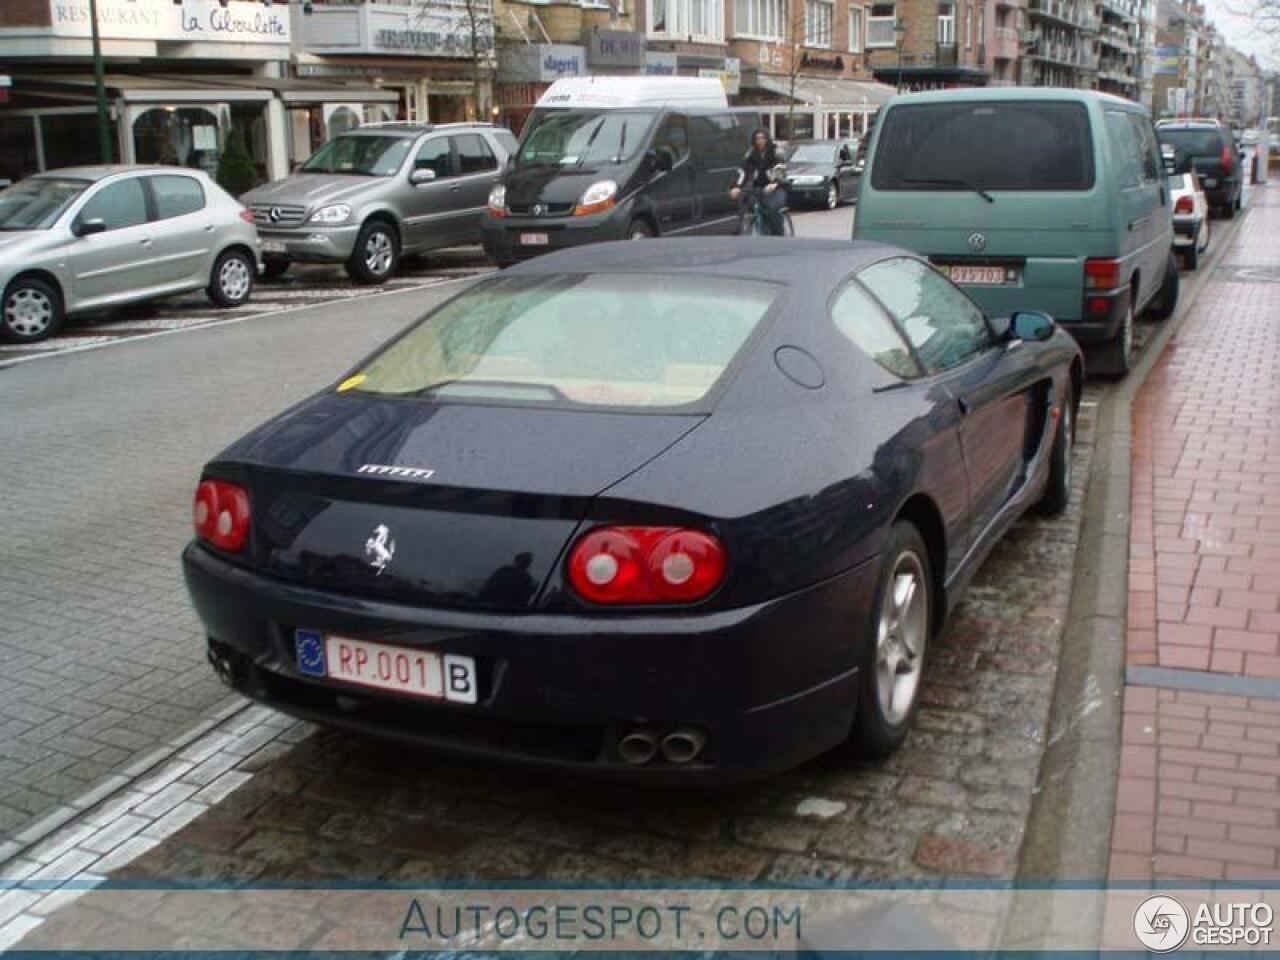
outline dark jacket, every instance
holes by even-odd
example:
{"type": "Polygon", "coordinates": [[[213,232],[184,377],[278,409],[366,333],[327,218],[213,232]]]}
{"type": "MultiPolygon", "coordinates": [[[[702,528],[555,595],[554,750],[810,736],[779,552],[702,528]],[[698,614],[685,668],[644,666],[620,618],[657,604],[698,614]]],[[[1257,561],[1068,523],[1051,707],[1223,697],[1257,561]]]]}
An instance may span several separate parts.
{"type": "Polygon", "coordinates": [[[769,140],[763,153],[759,153],[753,148],[745,154],[739,168],[737,186],[747,188],[752,187],[763,188],[776,180],[769,173],[775,166],[785,166],[785,157],[773,142],[769,140]]]}

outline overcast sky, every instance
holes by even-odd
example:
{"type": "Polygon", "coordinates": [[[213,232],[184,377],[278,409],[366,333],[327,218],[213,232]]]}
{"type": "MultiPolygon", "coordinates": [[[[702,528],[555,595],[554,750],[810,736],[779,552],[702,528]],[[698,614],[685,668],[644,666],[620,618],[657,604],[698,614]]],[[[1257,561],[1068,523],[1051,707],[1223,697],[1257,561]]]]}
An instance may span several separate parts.
{"type": "MultiPolygon", "coordinates": [[[[1259,0],[1204,0],[1210,18],[1227,39],[1230,44],[1241,52],[1254,55],[1269,68],[1280,68],[1280,35],[1266,36],[1260,32],[1252,18],[1239,12],[1252,9],[1259,0]]],[[[1265,0],[1275,5],[1278,0],[1265,0]]]]}

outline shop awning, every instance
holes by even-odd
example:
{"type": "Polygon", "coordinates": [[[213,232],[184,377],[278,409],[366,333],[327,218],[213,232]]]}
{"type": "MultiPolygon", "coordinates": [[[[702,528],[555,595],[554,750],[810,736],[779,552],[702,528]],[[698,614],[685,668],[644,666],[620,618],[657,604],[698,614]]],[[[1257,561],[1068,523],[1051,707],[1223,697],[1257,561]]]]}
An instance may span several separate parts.
{"type": "Polygon", "coordinates": [[[744,88],[751,86],[783,97],[810,106],[828,109],[845,107],[855,109],[870,107],[877,108],[888,102],[896,93],[895,88],[882,83],[844,79],[825,79],[805,77],[797,77],[794,84],[794,95],[791,78],[759,73],[751,83],[745,75],[741,84],[744,88]]]}
{"type": "Polygon", "coordinates": [[[364,103],[398,103],[399,92],[369,85],[347,84],[333,81],[299,78],[235,77],[223,80],[224,84],[248,87],[266,88],[279,97],[284,103],[292,105],[306,105],[341,102],[364,103]]]}
{"type": "MultiPolygon", "coordinates": [[[[104,78],[109,98],[131,103],[266,102],[273,98],[270,90],[258,88],[230,88],[225,77],[190,75],[154,75],[109,74],[104,78]]],[[[34,74],[14,76],[16,90],[55,99],[89,101],[93,97],[94,79],[91,74],[34,74]]]]}

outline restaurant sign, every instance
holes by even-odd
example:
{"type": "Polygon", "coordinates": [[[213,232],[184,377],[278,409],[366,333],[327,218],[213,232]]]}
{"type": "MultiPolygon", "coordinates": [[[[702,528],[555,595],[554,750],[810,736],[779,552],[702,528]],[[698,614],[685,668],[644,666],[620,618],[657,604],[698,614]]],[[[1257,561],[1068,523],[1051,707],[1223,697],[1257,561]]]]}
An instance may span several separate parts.
{"type": "MultiPolygon", "coordinates": [[[[287,9],[268,6],[251,0],[181,0],[180,4],[172,0],[96,0],[99,34],[106,40],[141,40],[184,43],[207,42],[286,45],[290,43],[290,24],[287,9]]],[[[52,35],[62,37],[85,38],[91,37],[90,0],[50,0],[52,35]]]]}

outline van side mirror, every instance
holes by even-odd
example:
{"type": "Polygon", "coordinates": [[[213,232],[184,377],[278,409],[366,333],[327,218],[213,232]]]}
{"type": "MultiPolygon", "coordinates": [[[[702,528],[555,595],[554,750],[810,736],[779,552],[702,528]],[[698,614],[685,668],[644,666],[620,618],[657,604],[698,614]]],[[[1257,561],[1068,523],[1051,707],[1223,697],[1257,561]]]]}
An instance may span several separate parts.
{"type": "Polygon", "coordinates": [[[674,168],[674,155],[667,147],[661,147],[650,152],[649,157],[651,164],[656,171],[664,173],[669,172],[674,168]]]}
{"type": "Polygon", "coordinates": [[[433,182],[437,179],[437,175],[434,169],[427,167],[421,167],[413,170],[410,175],[410,183],[414,185],[421,185],[433,182]]]}
{"type": "Polygon", "coordinates": [[[106,232],[106,224],[104,220],[100,218],[94,218],[90,219],[77,221],[72,230],[73,234],[78,237],[83,237],[106,232]]]}
{"type": "Polygon", "coordinates": [[[1049,314],[1039,311],[1016,311],[1009,320],[1008,339],[1032,342],[1042,342],[1051,338],[1055,329],[1055,322],[1049,314]]]}

